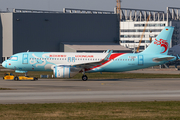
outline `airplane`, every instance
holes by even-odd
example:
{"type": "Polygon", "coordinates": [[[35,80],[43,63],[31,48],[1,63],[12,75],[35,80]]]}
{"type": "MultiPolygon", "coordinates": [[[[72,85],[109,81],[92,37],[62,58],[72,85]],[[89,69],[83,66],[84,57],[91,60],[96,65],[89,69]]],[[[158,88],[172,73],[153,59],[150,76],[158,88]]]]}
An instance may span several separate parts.
{"type": "Polygon", "coordinates": [[[161,32],[144,51],[139,53],[113,53],[113,50],[107,50],[107,52],[103,53],[79,53],[57,52],[26,52],[18,53],[13,55],[7,60],[2,63],[2,66],[9,69],[15,70],[15,72],[22,73],[27,73],[27,71],[53,71],[55,77],[58,78],[69,78],[74,76],[79,73],[82,73],[82,80],[87,82],[88,78],[85,74],[86,73],[99,72],[121,72],[134,70],[146,68],[153,66],[160,65],[179,59],[179,57],[175,56],[167,55],[169,47],[170,47],[170,43],[174,29],[174,27],[168,26],[161,31],[161,32]]]}

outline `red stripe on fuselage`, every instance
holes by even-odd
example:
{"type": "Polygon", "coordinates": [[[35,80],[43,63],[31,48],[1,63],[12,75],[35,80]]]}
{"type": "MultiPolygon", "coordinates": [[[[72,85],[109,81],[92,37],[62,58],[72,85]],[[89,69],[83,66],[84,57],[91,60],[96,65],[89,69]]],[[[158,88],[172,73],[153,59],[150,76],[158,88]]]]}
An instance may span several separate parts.
{"type": "Polygon", "coordinates": [[[100,65],[94,66],[93,68],[85,69],[85,71],[88,71],[99,67],[105,64],[118,57],[126,53],[113,53],[115,54],[111,54],[111,56],[110,56],[108,61],[105,62],[100,65]]]}

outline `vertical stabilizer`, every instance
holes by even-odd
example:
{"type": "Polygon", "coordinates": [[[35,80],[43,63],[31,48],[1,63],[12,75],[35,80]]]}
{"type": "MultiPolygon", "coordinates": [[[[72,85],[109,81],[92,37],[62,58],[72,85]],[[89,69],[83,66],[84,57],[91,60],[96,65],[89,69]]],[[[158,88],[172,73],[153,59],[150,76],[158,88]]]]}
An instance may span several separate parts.
{"type": "Polygon", "coordinates": [[[149,45],[147,49],[142,52],[142,53],[149,54],[158,54],[167,55],[169,49],[172,36],[174,29],[174,27],[165,27],[161,32],[155,39],[155,41],[154,39],[150,45],[149,45]]]}

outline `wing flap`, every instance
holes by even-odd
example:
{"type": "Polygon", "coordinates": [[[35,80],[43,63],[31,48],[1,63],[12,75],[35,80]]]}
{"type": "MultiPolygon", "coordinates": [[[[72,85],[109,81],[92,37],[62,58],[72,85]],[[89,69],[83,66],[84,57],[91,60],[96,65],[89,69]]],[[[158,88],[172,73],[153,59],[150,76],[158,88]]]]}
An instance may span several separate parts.
{"type": "Polygon", "coordinates": [[[75,64],[71,65],[71,66],[83,68],[92,68],[94,66],[100,65],[105,62],[109,60],[109,58],[111,55],[113,51],[114,50],[110,50],[110,52],[108,49],[108,53],[105,58],[99,61],[95,62],[91,62],[79,64],[75,64]]]}

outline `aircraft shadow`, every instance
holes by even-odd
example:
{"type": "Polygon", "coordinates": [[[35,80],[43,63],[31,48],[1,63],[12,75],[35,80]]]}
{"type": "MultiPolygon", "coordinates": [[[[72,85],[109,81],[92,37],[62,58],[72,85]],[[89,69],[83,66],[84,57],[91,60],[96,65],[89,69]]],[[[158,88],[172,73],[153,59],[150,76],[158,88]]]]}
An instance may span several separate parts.
{"type": "MultiPolygon", "coordinates": [[[[130,79],[88,79],[87,81],[128,81],[130,79]]],[[[66,79],[62,80],[63,81],[78,81],[87,82],[85,81],[83,81],[79,79],[70,79],[66,80],[68,79],[64,80],[66,79]]]]}

